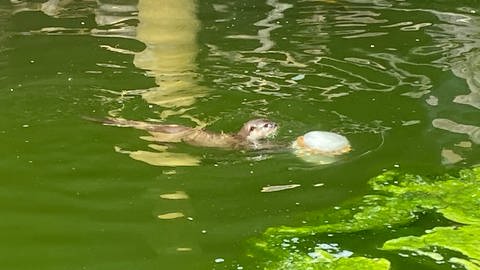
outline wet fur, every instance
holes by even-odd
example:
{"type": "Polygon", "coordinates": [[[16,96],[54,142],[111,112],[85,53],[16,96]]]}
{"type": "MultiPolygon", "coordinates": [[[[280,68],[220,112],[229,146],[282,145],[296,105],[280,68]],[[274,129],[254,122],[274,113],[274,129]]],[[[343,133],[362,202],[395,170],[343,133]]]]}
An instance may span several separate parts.
{"type": "Polygon", "coordinates": [[[99,122],[105,125],[109,125],[121,127],[131,127],[148,131],[152,136],[149,140],[160,142],[184,142],[196,146],[223,148],[257,148],[261,145],[260,141],[266,137],[275,133],[277,126],[274,122],[266,119],[257,119],[251,120],[244,124],[238,133],[234,134],[222,133],[215,133],[202,129],[189,127],[181,125],[169,124],[160,124],[148,122],[123,119],[124,118],[114,118],[96,119],[85,117],[89,120],[99,122]]]}

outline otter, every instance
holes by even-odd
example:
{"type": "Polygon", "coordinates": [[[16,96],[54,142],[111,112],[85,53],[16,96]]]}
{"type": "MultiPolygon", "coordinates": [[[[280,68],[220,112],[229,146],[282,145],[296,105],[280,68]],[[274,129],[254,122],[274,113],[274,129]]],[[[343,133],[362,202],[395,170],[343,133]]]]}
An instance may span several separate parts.
{"type": "Polygon", "coordinates": [[[173,124],[160,124],[149,122],[130,120],[119,118],[110,118],[98,119],[86,118],[89,120],[100,122],[107,125],[122,127],[132,127],[138,129],[147,131],[151,136],[149,140],[160,142],[183,142],[195,146],[208,147],[236,149],[240,148],[253,149],[262,149],[266,144],[261,143],[264,139],[275,136],[278,126],[276,123],[267,119],[254,119],[245,123],[237,133],[217,133],[198,128],[194,128],[186,126],[173,124]]]}

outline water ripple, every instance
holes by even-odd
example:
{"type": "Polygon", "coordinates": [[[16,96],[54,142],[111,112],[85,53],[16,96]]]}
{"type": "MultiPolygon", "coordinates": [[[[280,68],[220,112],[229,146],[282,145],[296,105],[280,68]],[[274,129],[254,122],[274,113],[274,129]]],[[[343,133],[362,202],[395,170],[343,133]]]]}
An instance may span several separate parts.
{"type": "Polygon", "coordinates": [[[49,20],[44,21],[40,24],[23,26],[23,29],[18,29],[17,34],[70,35],[86,35],[131,38],[135,36],[135,27],[138,22],[136,16],[138,11],[135,2],[115,3],[108,3],[101,1],[66,1],[50,0],[43,3],[39,3],[32,1],[20,1],[13,2],[12,9],[12,14],[16,17],[21,17],[28,16],[29,13],[39,12],[49,17],[49,20]],[[93,16],[94,21],[90,20],[93,16]]]}

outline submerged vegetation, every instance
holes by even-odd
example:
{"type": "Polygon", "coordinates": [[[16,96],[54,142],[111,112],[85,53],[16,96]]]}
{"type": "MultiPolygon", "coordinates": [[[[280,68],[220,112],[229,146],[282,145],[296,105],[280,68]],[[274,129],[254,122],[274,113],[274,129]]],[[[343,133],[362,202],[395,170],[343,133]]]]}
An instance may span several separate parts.
{"type": "Polygon", "coordinates": [[[258,239],[254,240],[251,256],[264,261],[264,269],[390,269],[391,262],[385,258],[373,258],[381,256],[390,257],[396,254],[403,257],[424,256],[439,264],[449,263],[470,270],[480,270],[480,211],[480,166],[468,169],[464,169],[455,174],[432,177],[408,174],[397,171],[387,171],[380,175],[371,179],[369,183],[374,192],[351,204],[324,212],[312,214],[308,226],[292,227],[283,226],[270,228],[258,239]],[[342,236],[350,238],[360,237],[364,242],[364,234],[382,235],[387,230],[386,242],[370,247],[371,243],[366,243],[367,248],[358,253],[344,249],[338,244],[331,241],[342,236]],[[448,225],[428,228],[419,236],[401,234],[408,225],[428,214],[441,214],[443,223],[448,225]]]}

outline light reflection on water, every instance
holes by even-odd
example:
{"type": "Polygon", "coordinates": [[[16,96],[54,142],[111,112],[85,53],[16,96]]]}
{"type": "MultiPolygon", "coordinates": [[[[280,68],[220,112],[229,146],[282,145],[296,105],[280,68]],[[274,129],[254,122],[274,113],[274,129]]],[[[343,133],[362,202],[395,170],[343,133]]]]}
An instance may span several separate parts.
{"type": "MultiPolygon", "coordinates": [[[[251,40],[258,43],[246,43],[241,50],[232,50],[210,42],[205,44],[208,53],[200,73],[197,69],[196,59],[198,54],[197,36],[200,23],[196,14],[196,3],[189,1],[183,2],[155,4],[148,1],[118,3],[87,1],[80,3],[73,1],[49,1],[42,4],[24,1],[14,4],[13,14],[37,10],[55,18],[87,18],[93,12],[96,26],[86,20],[80,20],[80,27],[58,27],[51,25],[28,31],[36,33],[64,35],[69,34],[85,34],[107,37],[137,38],[147,46],[142,52],[102,45],[106,49],[119,53],[134,55],[134,62],[137,67],[146,70],[147,75],[155,78],[157,88],[124,90],[119,98],[140,95],[148,102],[160,106],[159,118],[164,120],[176,114],[199,122],[203,121],[188,113],[198,98],[207,97],[206,87],[200,84],[202,75],[212,78],[214,89],[251,93],[289,100],[304,99],[330,102],[363,91],[396,92],[414,98],[439,99],[433,92],[431,79],[417,70],[427,67],[446,69],[450,67],[455,75],[465,79],[472,92],[454,97],[454,102],[478,108],[479,92],[476,79],[475,50],[478,40],[470,38],[478,34],[474,25],[479,20],[469,15],[431,10],[414,10],[418,12],[434,14],[438,20],[399,21],[391,15],[392,10],[407,14],[414,11],[403,7],[399,8],[384,3],[375,7],[346,5],[334,2],[326,2],[320,9],[315,3],[306,1],[293,4],[267,0],[265,17],[245,24],[257,28],[256,34],[235,28],[243,18],[236,16],[221,20],[216,19],[216,24],[234,23],[223,37],[228,39],[251,40]],[[387,44],[375,37],[387,35],[395,39],[397,34],[407,37],[405,33],[423,31],[437,42],[432,45],[423,45],[425,37],[405,39],[411,46],[412,57],[403,57],[395,43],[387,44]],[[372,40],[344,51],[338,51],[334,44],[348,40],[368,40],[372,40]],[[293,20],[288,14],[296,9],[301,10],[301,16],[293,20]],[[273,34],[281,30],[292,35],[278,38],[273,34]],[[174,13],[177,19],[156,21],[157,17],[167,18],[174,13]],[[232,61],[243,66],[238,70],[229,66],[232,61]],[[290,44],[289,50],[280,50],[285,44],[290,44]],[[427,61],[417,61],[425,56],[427,61]]],[[[229,5],[213,5],[212,9],[217,11],[222,18],[229,13],[229,5]]],[[[247,111],[262,111],[251,101],[241,103],[248,107],[247,111]]],[[[102,68],[123,68],[115,64],[98,63],[102,68]]],[[[123,106],[110,112],[113,116],[121,114],[123,106]]],[[[221,95],[212,97],[210,103],[221,102],[221,95]]]]}
{"type": "MultiPolygon", "coordinates": [[[[177,116],[190,120],[192,125],[212,123],[222,118],[235,118],[234,114],[277,118],[288,123],[291,117],[267,109],[278,100],[285,100],[286,106],[296,106],[306,100],[326,108],[336,107],[325,103],[334,103],[338,100],[353,100],[361,92],[393,92],[414,99],[422,99],[427,106],[433,121],[450,117],[437,112],[446,101],[450,111],[462,110],[461,105],[480,109],[479,57],[478,20],[475,8],[461,7],[456,12],[417,8],[410,9],[408,3],[391,3],[387,1],[376,1],[373,6],[367,1],[335,2],[302,1],[295,3],[268,0],[262,7],[264,14],[258,14],[254,20],[249,16],[239,16],[232,3],[205,5],[214,15],[212,21],[200,22],[198,6],[194,1],[159,2],[151,1],[51,1],[43,2],[13,1],[11,13],[16,17],[29,12],[40,12],[56,20],[19,30],[16,34],[75,35],[89,35],[105,38],[119,37],[141,41],[146,47],[138,51],[102,43],[101,48],[116,53],[133,56],[133,64],[155,80],[156,86],[149,88],[114,90],[104,89],[98,95],[105,101],[121,104],[109,112],[113,116],[121,115],[129,99],[140,96],[152,105],[158,119],[166,121],[177,116]],[[463,93],[450,97],[438,92],[436,83],[425,70],[433,74],[450,70],[456,76],[464,80],[468,88],[463,93]],[[214,106],[232,92],[245,93],[245,99],[232,110],[218,112],[221,116],[200,116],[203,107],[214,106]],[[199,30],[202,34],[215,36],[199,44],[199,30]],[[74,25],[66,26],[60,20],[71,19],[74,25]],[[203,76],[213,84],[206,87],[203,76]],[[351,47],[339,46],[351,42],[351,47]],[[414,13],[419,16],[408,16],[414,13]]],[[[463,124],[477,128],[475,119],[450,119],[449,125],[431,125],[456,134],[463,124]]],[[[366,121],[357,120],[356,126],[368,127],[369,122],[381,122],[388,129],[395,125],[379,118],[366,121]]],[[[97,66],[107,69],[125,69],[127,65],[98,61],[97,66]]],[[[325,129],[346,129],[341,120],[325,129]]],[[[101,75],[101,71],[89,69],[88,73],[101,75]]],[[[402,119],[402,123],[418,119],[402,119]]],[[[450,146],[459,141],[445,143],[450,146]]]]}
{"type": "MultiPolygon", "coordinates": [[[[350,52],[340,52],[341,58],[328,56],[335,48],[329,48],[329,42],[340,39],[365,38],[361,36],[349,36],[350,32],[360,33],[371,31],[371,26],[394,28],[387,19],[374,19],[383,15],[378,12],[359,10],[334,10],[323,9],[312,7],[297,7],[308,11],[301,12],[304,17],[296,20],[303,27],[288,37],[288,43],[294,46],[293,50],[281,51],[274,47],[269,53],[278,54],[278,57],[257,53],[259,48],[255,48],[250,51],[231,51],[227,49],[210,46],[211,50],[210,57],[222,57],[231,61],[250,63],[250,73],[237,74],[234,69],[231,77],[243,80],[238,84],[232,78],[221,76],[215,82],[234,90],[252,91],[269,95],[289,97],[288,90],[293,87],[300,90],[311,90],[316,91],[328,98],[337,97],[347,95],[357,90],[370,91],[390,91],[404,89],[411,91],[425,90],[431,88],[431,83],[429,77],[414,72],[417,65],[430,65],[421,63],[411,62],[387,51],[398,51],[395,47],[381,48],[381,52],[376,52],[374,48],[378,46],[373,42],[364,47],[352,48],[350,52]],[[289,79],[299,74],[304,74],[313,82],[294,82],[289,79]],[[316,42],[303,42],[310,38],[317,38],[316,42]],[[357,30],[342,30],[346,28],[361,28],[357,30]],[[323,81],[328,81],[326,85],[322,85],[323,81]],[[291,66],[296,69],[286,69],[291,66]],[[273,73],[275,80],[271,79],[273,73]],[[252,74],[265,76],[256,76],[252,74]]],[[[277,21],[278,24],[289,23],[288,17],[281,21],[277,21]]],[[[391,35],[396,32],[389,28],[390,32],[381,33],[391,35]]],[[[411,31],[420,29],[406,29],[402,31],[411,31]]],[[[296,97],[304,98],[303,94],[296,97]]]]}
{"type": "MultiPolygon", "coordinates": [[[[409,9],[409,3],[394,4],[383,0],[373,6],[357,1],[342,2],[326,1],[319,6],[318,2],[302,1],[293,4],[274,0],[268,0],[263,7],[265,14],[252,21],[249,16],[242,17],[235,13],[232,4],[219,4],[205,5],[220,18],[204,22],[204,33],[217,35],[203,44],[199,44],[200,23],[197,3],[188,0],[171,2],[139,1],[51,1],[46,2],[14,1],[11,12],[16,16],[30,12],[40,12],[55,19],[49,24],[32,27],[16,34],[77,35],[89,35],[106,38],[111,37],[136,39],[146,46],[140,51],[104,44],[99,46],[109,51],[133,56],[133,64],[155,80],[156,86],[145,89],[104,90],[98,95],[105,101],[111,100],[120,105],[108,113],[113,116],[121,116],[128,100],[140,96],[153,105],[158,119],[165,121],[177,117],[191,120],[191,125],[206,125],[222,118],[233,118],[235,114],[275,118],[288,123],[291,118],[267,109],[275,99],[285,100],[289,107],[306,99],[329,109],[335,107],[323,104],[342,99],[355,99],[359,92],[394,92],[411,98],[424,100],[433,122],[450,117],[436,113],[444,102],[449,102],[450,111],[464,105],[480,109],[478,30],[479,20],[474,9],[465,7],[454,12],[429,9],[409,9]],[[465,80],[469,91],[446,99],[435,88],[439,88],[423,70],[452,71],[455,76],[465,80]],[[230,92],[240,92],[247,95],[242,104],[243,108],[219,112],[222,116],[200,116],[202,107],[216,105],[230,92]],[[70,19],[78,23],[71,26],[63,26],[60,19],[70,19]],[[221,39],[241,42],[231,48],[221,39]],[[349,41],[353,46],[340,49],[338,45],[349,41]],[[203,76],[214,84],[205,87],[203,76]],[[404,21],[398,20],[400,13],[409,19],[404,21]],[[204,49],[202,60],[198,59],[200,49],[204,49]],[[409,16],[412,12],[420,15],[416,17],[409,16]],[[298,16],[291,17],[298,10],[298,16]]],[[[447,125],[431,125],[436,128],[456,133],[464,126],[478,127],[474,119],[450,119],[447,125]]],[[[378,118],[355,123],[366,131],[370,122],[382,122],[387,130],[396,124],[378,118]]],[[[97,66],[108,69],[123,69],[125,65],[98,62],[97,66]]],[[[340,121],[326,129],[340,130],[348,128],[340,121]]],[[[462,139],[445,143],[443,151],[458,142],[462,139]]],[[[471,133],[466,133],[475,144],[478,139],[471,133]]],[[[102,74],[102,71],[90,70],[91,74],[102,74]]],[[[419,121],[415,119],[406,119],[401,122],[419,121]]],[[[376,132],[364,131],[367,136],[376,132]]]]}
{"type": "MultiPolygon", "coordinates": [[[[305,2],[297,3],[287,9],[279,2],[268,2],[268,5],[275,5],[271,12],[281,10],[282,14],[275,17],[277,26],[268,36],[274,36],[275,31],[282,31],[287,34],[269,43],[271,48],[266,54],[261,50],[263,41],[258,48],[254,43],[244,43],[252,50],[232,50],[226,47],[209,44],[209,60],[213,64],[205,68],[209,76],[213,76],[215,84],[225,89],[265,95],[290,101],[297,99],[315,99],[321,102],[358,95],[358,91],[368,91],[393,92],[415,99],[423,99],[428,106],[438,106],[438,101],[444,102],[443,97],[439,99],[437,82],[433,82],[425,70],[452,71],[456,76],[466,80],[468,87],[468,93],[452,97],[445,102],[469,105],[478,109],[479,96],[478,81],[479,67],[476,60],[478,53],[478,18],[474,9],[464,8],[457,13],[424,9],[409,9],[407,3],[394,5],[386,1],[377,6],[366,5],[351,6],[340,3],[331,3],[318,6],[318,2],[305,2]],[[335,44],[351,42],[353,46],[343,51],[336,50],[335,44]],[[302,12],[300,18],[296,18],[297,25],[293,24],[288,12],[293,13],[298,10],[302,12]],[[243,70],[231,69],[226,62],[242,63],[243,70]],[[230,74],[227,78],[223,74],[222,61],[230,74]],[[290,44],[289,50],[281,50],[283,44],[290,44]],[[397,21],[404,17],[409,19],[405,21],[397,21]],[[414,13],[421,14],[416,17],[410,15],[414,13]],[[302,78],[295,81],[291,78],[302,78]]],[[[253,22],[236,21],[228,28],[226,38],[249,39],[260,36],[262,29],[258,29],[258,35],[251,35],[251,28],[240,28],[241,23],[258,26],[260,22],[268,20],[272,13],[268,13],[266,18],[253,22]],[[232,34],[234,28],[249,32],[232,34]]],[[[478,126],[478,118],[458,119],[465,124],[478,126]]],[[[445,126],[442,128],[455,132],[453,128],[445,126]]],[[[428,108],[434,115],[437,108],[428,108]]],[[[447,143],[453,144],[459,141],[447,143]]]]}
{"type": "MultiPolygon", "coordinates": [[[[353,143],[354,153],[333,167],[336,172],[357,162],[362,170],[390,167],[394,162],[433,163],[442,157],[444,164],[478,164],[480,89],[480,45],[478,8],[442,9],[442,5],[427,8],[403,1],[275,1],[238,3],[234,2],[154,1],[49,1],[42,4],[35,1],[14,1],[9,10],[1,10],[2,24],[9,24],[12,19],[22,21],[13,33],[0,28],[0,50],[10,50],[3,42],[13,35],[34,40],[40,36],[85,36],[94,38],[103,59],[92,58],[83,75],[95,86],[91,96],[97,108],[87,112],[100,116],[109,115],[204,126],[219,131],[232,131],[249,118],[267,117],[280,122],[281,130],[277,140],[288,145],[293,139],[309,130],[329,130],[346,135],[353,143]],[[141,74],[132,81],[120,86],[110,74],[122,75],[141,74]],[[363,158],[371,160],[369,164],[361,163],[363,158]],[[436,156],[424,161],[425,156],[436,156]]],[[[160,206],[152,211],[154,217],[177,217],[186,229],[191,219],[210,217],[212,221],[200,229],[185,236],[180,228],[172,234],[175,239],[162,246],[150,243],[155,255],[165,254],[166,250],[199,252],[204,235],[218,228],[237,240],[253,232],[252,223],[261,227],[274,222],[266,217],[284,222],[295,193],[307,201],[329,203],[343,198],[339,187],[323,176],[326,171],[299,159],[287,151],[242,152],[192,148],[181,145],[159,145],[137,140],[138,134],[115,130],[124,137],[114,141],[117,152],[155,166],[199,166],[189,169],[165,169],[161,183],[150,190],[151,201],[158,200],[159,194],[186,194],[187,205],[175,207],[162,201],[160,206]],[[282,197],[260,197],[261,187],[291,187],[302,183],[294,190],[281,190],[282,197]],[[309,182],[327,181],[328,191],[312,191],[309,182]],[[260,204],[241,209],[238,202],[245,196],[260,204]],[[164,178],[182,181],[182,185],[163,182],[164,178]],[[167,185],[173,190],[156,192],[167,185]],[[239,221],[238,212],[243,213],[245,220],[239,221]],[[282,169],[291,173],[284,177],[282,169]]],[[[33,85],[40,80],[24,80],[23,85],[33,85]]],[[[68,70],[60,70],[65,77],[71,78],[68,70]]],[[[108,132],[115,127],[98,127],[108,132]]],[[[75,76],[67,88],[75,86],[75,76]]]]}

